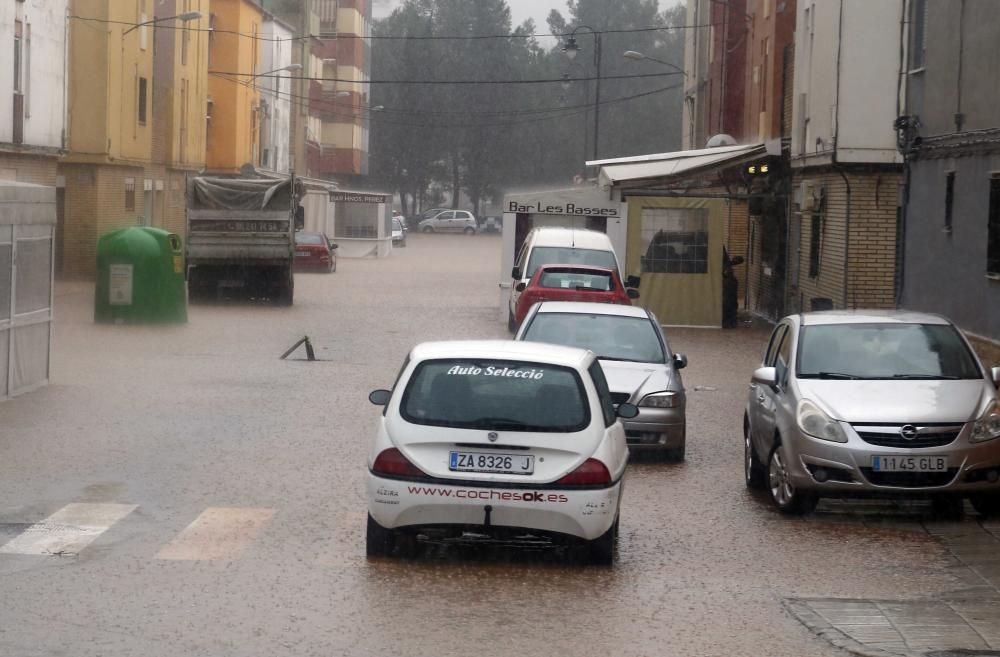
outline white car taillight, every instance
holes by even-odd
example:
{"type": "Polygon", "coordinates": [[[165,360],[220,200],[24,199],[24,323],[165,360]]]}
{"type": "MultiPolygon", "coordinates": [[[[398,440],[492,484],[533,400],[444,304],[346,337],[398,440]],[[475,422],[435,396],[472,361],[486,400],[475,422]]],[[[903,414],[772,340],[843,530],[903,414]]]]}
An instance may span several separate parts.
{"type": "Polygon", "coordinates": [[[848,442],[847,437],[839,423],[831,418],[813,402],[803,399],[798,404],[796,416],[799,429],[804,433],[812,437],[828,441],[842,443],[848,442]]]}
{"type": "Polygon", "coordinates": [[[982,417],[975,422],[969,440],[974,443],[984,442],[995,439],[1000,438],[1000,402],[994,400],[987,408],[982,417]]]}

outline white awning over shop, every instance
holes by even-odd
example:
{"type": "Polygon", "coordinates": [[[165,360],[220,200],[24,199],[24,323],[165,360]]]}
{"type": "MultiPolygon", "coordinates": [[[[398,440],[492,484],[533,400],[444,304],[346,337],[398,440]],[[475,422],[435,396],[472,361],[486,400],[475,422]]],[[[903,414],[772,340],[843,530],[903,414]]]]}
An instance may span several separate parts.
{"type": "Polygon", "coordinates": [[[615,186],[627,186],[631,183],[647,183],[652,180],[664,180],[686,176],[705,170],[728,166],[770,154],[767,143],[753,144],[691,150],[587,162],[587,166],[600,166],[598,185],[605,190],[615,186]]]}

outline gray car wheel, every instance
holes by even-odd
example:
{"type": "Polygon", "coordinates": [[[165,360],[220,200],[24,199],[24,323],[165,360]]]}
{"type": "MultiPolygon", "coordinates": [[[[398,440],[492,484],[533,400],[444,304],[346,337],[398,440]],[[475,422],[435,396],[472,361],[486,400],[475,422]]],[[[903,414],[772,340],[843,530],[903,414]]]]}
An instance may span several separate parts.
{"type": "Polygon", "coordinates": [[[744,417],[744,435],[745,459],[744,457],[745,482],[747,487],[754,490],[760,490],[764,489],[767,482],[767,472],[763,464],[759,460],[752,443],[748,418],[744,417]]]}
{"type": "Polygon", "coordinates": [[[809,513],[815,508],[818,502],[818,496],[814,493],[797,489],[791,481],[780,448],[780,444],[776,444],[769,456],[767,488],[772,501],[780,512],[791,515],[800,515],[809,513]]]}

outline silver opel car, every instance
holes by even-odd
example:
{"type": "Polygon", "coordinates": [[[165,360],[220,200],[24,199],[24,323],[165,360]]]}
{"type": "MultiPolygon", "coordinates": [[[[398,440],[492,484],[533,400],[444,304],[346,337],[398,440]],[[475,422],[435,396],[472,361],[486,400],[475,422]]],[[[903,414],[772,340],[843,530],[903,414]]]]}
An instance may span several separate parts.
{"type": "Polygon", "coordinates": [[[597,354],[606,377],[614,404],[631,403],[638,407],[639,415],[624,421],[627,444],[630,450],[656,452],[672,461],[684,461],[686,448],[686,396],[680,372],[687,364],[686,356],[672,352],[655,316],[641,307],[613,304],[585,302],[541,302],[534,305],[522,323],[515,340],[540,342],[585,348],[597,354]]]}
{"type": "Polygon", "coordinates": [[[827,311],[785,317],[773,331],[761,367],[753,373],[744,420],[745,476],[749,488],[765,488],[779,511],[792,514],[810,512],[821,496],[876,494],[929,496],[947,512],[957,512],[966,496],[978,512],[989,515],[1000,511],[1000,367],[987,372],[960,331],[945,318],[933,315],[885,311],[827,311]]]}

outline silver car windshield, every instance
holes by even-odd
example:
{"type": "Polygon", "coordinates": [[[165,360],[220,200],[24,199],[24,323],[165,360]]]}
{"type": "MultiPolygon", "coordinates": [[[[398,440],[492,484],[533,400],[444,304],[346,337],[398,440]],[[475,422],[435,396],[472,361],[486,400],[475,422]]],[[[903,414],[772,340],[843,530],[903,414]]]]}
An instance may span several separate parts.
{"type": "Polygon", "coordinates": [[[420,364],[407,384],[401,403],[401,415],[406,421],[416,424],[445,427],[506,431],[560,432],[574,432],[582,430],[590,425],[590,411],[582,381],[573,369],[545,364],[488,360],[431,360],[420,364]]]}
{"type": "Polygon", "coordinates": [[[655,328],[649,320],[644,318],[599,314],[538,312],[522,335],[524,340],[577,347],[592,350],[600,359],[654,363],[662,363],[666,360],[663,346],[655,328]]]}
{"type": "Polygon", "coordinates": [[[982,375],[971,353],[955,328],[949,325],[895,324],[845,324],[810,326],[804,327],[801,332],[796,371],[797,378],[860,379],[977,379],[982,375]]]}
{"type": "Polygon", "coordinates": [[[525,276],[531,278],[540,266],[550,264],[562,264],[566,265],[575,264],[602,267],[610,269],[618,269],[613,253],[604,250],[584,249],[569,247],[535,247],[531,252],[525,276]]]}

